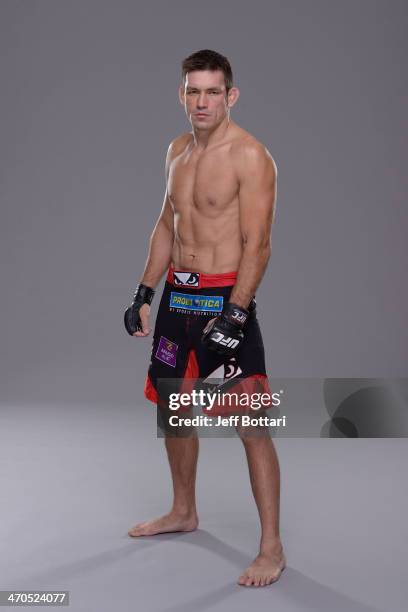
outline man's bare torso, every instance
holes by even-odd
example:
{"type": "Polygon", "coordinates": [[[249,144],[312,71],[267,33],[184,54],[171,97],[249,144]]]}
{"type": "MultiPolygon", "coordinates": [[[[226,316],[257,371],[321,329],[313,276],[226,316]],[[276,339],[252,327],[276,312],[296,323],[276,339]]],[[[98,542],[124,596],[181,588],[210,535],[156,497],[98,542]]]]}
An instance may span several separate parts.
{"type": "Polygon", "coordinates": [[[240,152],[246,144],[258,143],[254,137],[234,123],[230,121],[225,137],[215,144],[209,144],[205,150],[198,150],[191,133],[183,134],[173,142],[171,156],[168,167],[167,194],[174,213],[174,242],[172,252],[172,265],[177,269],[185,269],[210,274],[229,272],[238,270],[242,253],[243,241],[239,219],[239,191],[240,187],[239,174],[240,152]]]}

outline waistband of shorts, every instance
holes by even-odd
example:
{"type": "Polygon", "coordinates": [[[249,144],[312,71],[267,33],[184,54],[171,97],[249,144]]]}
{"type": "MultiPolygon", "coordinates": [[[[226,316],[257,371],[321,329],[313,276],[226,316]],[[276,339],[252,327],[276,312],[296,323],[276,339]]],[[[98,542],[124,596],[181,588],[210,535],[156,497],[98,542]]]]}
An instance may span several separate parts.
{"type": "Polygon", "coordinates": [[[206,274],[198,272],[186,270],[178,270],[170,265],[166,280],[176,287],[196,289],[215,287],[222,287],[235,285],[237,277],[237,272],[231,272],[216,274],[206,274]]]}

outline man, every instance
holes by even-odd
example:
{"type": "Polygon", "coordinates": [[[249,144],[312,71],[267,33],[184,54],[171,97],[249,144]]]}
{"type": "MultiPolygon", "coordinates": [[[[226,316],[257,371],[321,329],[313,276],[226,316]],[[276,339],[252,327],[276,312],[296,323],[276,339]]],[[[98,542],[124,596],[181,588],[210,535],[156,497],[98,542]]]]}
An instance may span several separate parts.
{"type": "MultiPolygon", "coordinates": [[[[145,397],[159,404],[157,379],[169,377],[208,376],[220,366],[230,364],[247,381],[266,380],[263,345],[256,316],[254,296],[263,276],[271,253],[270,238],[276,199],[276,165],[264,146],[230,119],[230,110],[239,98],[239,91],[233,84],[231,67],[227,58],[213,51],[201,50],[183,60],[179,96],[193,130],[175,138],[169,147],[166,160],[166,191],[161,212],[151,237],[147,262],[132,304],[126,311],[125,324],[128,332],[135,337],[146,337],[150,334],[149,312],[155,288],[167,270],[167,278],[156,321],[151,362],[145,388],[145,397]]],[[[261,522],[260,553],[239,578],[238,583],[247,586],[265,586],[277,580],[286,564],[279,533],[280,472],[276,452],[269,434],[260,437],[241,435],[247,457],[251,483],[261,522]]],[[[174,499],[170,512],[162,517],[138,524],[129,530],[129,535],[135,537],[167,532],[196,530],[198,524],[195,497],[195,480],[199,445],[197,436],[177,437],[165,434],[165,443],[173,479],[174,499]]]]}

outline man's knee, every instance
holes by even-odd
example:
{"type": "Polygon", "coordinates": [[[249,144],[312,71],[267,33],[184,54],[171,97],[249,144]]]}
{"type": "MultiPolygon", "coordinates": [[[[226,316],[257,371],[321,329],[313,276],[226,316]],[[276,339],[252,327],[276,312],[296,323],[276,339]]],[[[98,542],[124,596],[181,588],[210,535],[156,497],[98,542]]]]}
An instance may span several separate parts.
{"type": "Polygon", "coordinates": [[[235,426],[235,428],[237,433],[243,442],[243,443],[250,442],[255,439],[264,438],[270,438],[270,434],[269,427],[263,424],[255,424],[245,425],[239,424],[235,426]]]}
{"type": "Polygon", "coordinates": [[[164,437],[179,438],[195,437],[197,434],[195,426],[185,424],[184,419],[187,419],[191,417],[188,410],[181,415],[179,415],[169,408],[169,404],[161,403],[157,405],[157,425],[158,429],[164,437]],[[182,415],[182,419],[178,418],[182,415]]]}

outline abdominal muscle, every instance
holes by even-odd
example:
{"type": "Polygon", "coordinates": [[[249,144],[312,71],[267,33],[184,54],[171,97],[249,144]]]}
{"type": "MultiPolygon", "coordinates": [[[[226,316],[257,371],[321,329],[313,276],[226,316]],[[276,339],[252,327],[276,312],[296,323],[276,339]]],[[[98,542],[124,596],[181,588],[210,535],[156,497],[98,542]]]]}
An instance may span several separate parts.
{"type": "Polygon", "coordinates": [[[190,215],[185,211],[175,215],[175,236],[172,253],[172,266],[177,269],[198,272],[205,274],[220,274],[228,272],[237,272],[242,254],[242,238],[239,223],[238,213],[233,205],[228,209],[216,214],[213,210],[211,216],[204,214],[190,208],[190,215]]]}

